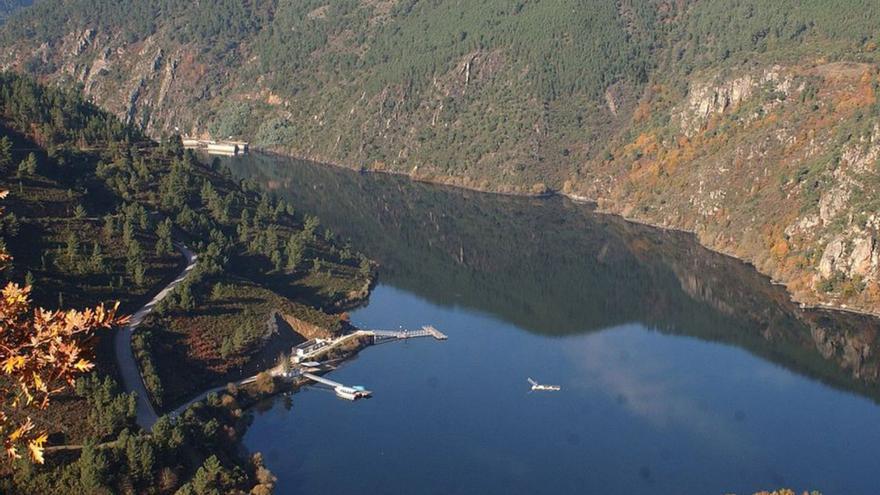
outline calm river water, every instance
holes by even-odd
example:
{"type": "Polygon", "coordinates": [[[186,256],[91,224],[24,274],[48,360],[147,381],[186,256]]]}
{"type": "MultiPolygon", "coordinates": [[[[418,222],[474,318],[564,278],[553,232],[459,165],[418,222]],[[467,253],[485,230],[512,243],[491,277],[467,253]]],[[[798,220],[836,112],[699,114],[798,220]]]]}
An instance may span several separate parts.
{"type": "Polygon", "coordinates": [[[381,281],[366,307],[352,312],[352,321],[364,328],[392,329],[433,324],[451,337],[445,343],[426,339],[371,347],[330,377],[347,384],[363,384],[375,392],[373,399],[351,403],[315,387],[257,409],[244,443],[250,450],[260,451],[279,480],[278,493],[387,494],[745,494],[783,487],[849,495],[880,494],[880,365],[876,320],[802,309],[790,303],[785,293],[746,265],[702,249],[687,236],[634,225],[561,199],[537,200],[494,196],[414,183],[399,177],[360,174],[288,159],[254,155],[225,162],[239,176],[249,178],[318,217],[336,234],[381,263],[381,281]],[[526,377],[563,386],[560,392],[530,393],[526,377]]]}

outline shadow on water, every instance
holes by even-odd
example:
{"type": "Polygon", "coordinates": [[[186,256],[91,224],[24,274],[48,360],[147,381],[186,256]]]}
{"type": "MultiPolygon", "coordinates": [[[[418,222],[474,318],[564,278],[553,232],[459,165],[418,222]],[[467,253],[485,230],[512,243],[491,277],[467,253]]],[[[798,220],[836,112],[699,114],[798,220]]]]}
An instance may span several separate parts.
{"type": "Polygon", "coordinates": [[[561,198],[535,199],[499,196],[416,183],[402,177],[360,174],[327,166],[266,155],[251,155],[225,161],[236,176],[249,179],[319,217],[325,226],[380,263],[382,282],[442,305],[466,307],[491,314],[534,333],[555,336],[592,332],[634,321],[668,334],[678,334],[739,346],[763,358],[842,389],[853,391],[880,403],[880,361],[878,357],[877,320],[869,317],[821,310],[805,310],[791,302],[784,289],[773,285],[749,265],[704,249],[690,235],[633,224],[561,198]]]}

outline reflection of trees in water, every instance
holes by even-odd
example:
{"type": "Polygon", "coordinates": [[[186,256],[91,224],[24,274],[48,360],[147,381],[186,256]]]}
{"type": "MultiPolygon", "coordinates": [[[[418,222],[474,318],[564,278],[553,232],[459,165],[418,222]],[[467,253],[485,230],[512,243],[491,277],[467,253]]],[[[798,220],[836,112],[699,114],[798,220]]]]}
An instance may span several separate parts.
{"type": "Polygon", "coordinates": [[[248,177],[291,200],[296,207],[319,216],[324,224],[381,263],[381,280],[439,304],[464,306],[489,313],[535,333],[558,335],[595,331],[633,321],[661,331],[733,344],[798,371],[879,400],[876,319],[822,311],[806,311],[791,303],[785,290],[775,286],[748,265],[704,249],[689,235],[649,228],[592,212],[590,208],[557,198],[541,200],[490,195],[415,183],[400,177],[356,174],[350,171],[274,157],[255,155],[227,162],[239,176],[248,177]]]}

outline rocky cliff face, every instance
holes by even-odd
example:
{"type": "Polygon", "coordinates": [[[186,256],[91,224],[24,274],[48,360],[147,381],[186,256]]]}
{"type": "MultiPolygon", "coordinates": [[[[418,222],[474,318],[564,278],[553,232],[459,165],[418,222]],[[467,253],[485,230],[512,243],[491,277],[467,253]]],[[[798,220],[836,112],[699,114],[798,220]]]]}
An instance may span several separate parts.
{"type": "Polygon", "coordinates": [[[570,184],[572,193],[597,200],[603,209],[653,224],[695,232],[706,246],[748,261],[787,286],[799,301],[875,311],[880,307],[880,248],[878,244],[878,188],[880,184],[880,139],[875,89],[878,84],[877,67],[869,64],[817,63],[806,65],[755,67],[748,73],[731,76],[718,73],[694,74],[687,94],[677,101],[665,99],[662,87],[648,92],[642,103],[648,110],[669,108],[670,123],[661,127],[633,122],[631,136],[613,143],[613,155],[602,163],[590,162],[570,184]]]}
{"type": "Polygon", "coordinates": [[[67,85],[79,85],[85,94],[98,105],[111,111],[126,122],[142,128],[156,137],[177,133],[201,134],[206,136],[204,120],[214,107],[210,99],[211,93],[219,88],[210,89],[209,81],[215,81],[228,76],[232,69],[213,66],[200,59],[198,51],[190,46],[179,46],[158,35],[132,42],[111,31],[87,27],[70,31],[54,43],[43,43],[38,46],[23,45],[7,51],[1,58],[3,70],[34,71],[40,79],[67,85]]]}
{"type": "MultiPolygon", "coordinates": [[[[176,132],[204,137],[240,137],[266,149],[356,168],[405,173],[418,179],[498,192],[538,195],[553,190],[598,202],[602,209],[655,225],[693,231],[704,245],[747,261],[787,286],[798,301],[880,312],[880,168],[880,114],[876,100],[877,66],[872,63],[835,62],[813,55],[795,61],[771,54],[737,66],[722,64],[686,73],[655,70],[643,85],[619,79],[594,98],[581,95],[545,102],[529,92],[536,68],[505,48],[478,48],[460,53],[447,65],[441,65],[420,85],[386,81],[374,74],[362,79],[328,72],[320,60],[360,56],[369,48],[349,29],[334,30],[309,56],[303,81],[278,90],[277,75],[261,64],[261,51],[251,37],[218,54],[195,41],[183,42],[176,37],[174,23],[160,24],[146,36],[132,38],[121,31],[97,24],[73,27],[53,41],[9,40],[0,55],[3,68],[31,72],[46,80],[79,84],[95,102],[158,137],[176,132]]],[[[367,26],[386,26],[395,2],[366,3],[367,26]]],[[[318,9],[308,14],[308,22],[323,22],[331,11],[318,9]]],[[[626,29],[639,30],[639,21],[630,19],[626,29]]]]}
{"type": "MultiPolygon", "coordinates": [[[[199,80],[208,71],[183,47],[168,51],[154,36],[136,43],[127,43],[109,33],[87,28],[69,33],[58,46],[41,46],[36,52],[47,66],[54,66],[58,69],[44,77],[64,83],[81,85],[83,91],[99,105],[110,110],[128,123],[138,126],[157,136],[177,131],[184,132],[198,128],[199,122],[197,115],[199,80]],[[181,118],[181,108],[192,108],[194,113],[181,118]],[[183,75],[179,77],[179,66],[186,59],[183,75]],[[189,130],[178,126],[185,123],[189,124],[189,130]]],[[[8,58],[3,68],[14,68],[26,57],[17,52],[13,57],[8,58]]]]}
{"type": "Polygon", "coordinates": [[[718,75],[712,75],[708,81],[695,81],[689,90],[684,102],[675,113],[683,135],[689,138],[693,137],[699,132],[704,129],[710,119],[738,107],[753,96],[757,90],[769,88],[773,91],[778,91],[782,97],[788,97],[791,92],[791,74],[781,74],[782,68],[777,65],[769,69],[731,79],[718,75]]]}

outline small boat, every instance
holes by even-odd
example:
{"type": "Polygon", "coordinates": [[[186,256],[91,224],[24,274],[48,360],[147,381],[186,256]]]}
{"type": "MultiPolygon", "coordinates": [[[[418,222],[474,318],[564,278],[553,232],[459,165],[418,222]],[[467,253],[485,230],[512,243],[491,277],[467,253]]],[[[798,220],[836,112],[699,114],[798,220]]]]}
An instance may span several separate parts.
{"type": "Polygon", "coordinates": [[[334,389],[337,396],[344,399],[352,401],[370,397],[373,393],[361,386],[348,387],[344,386],[339,386],[334,389]]]}
{"type": "Polygon", "coordinates": [[[531,378],[527,379],[531,387],[531,391],[560,391],[561,387],[557,385],[548,385],[540,384],[531,378]]]}

